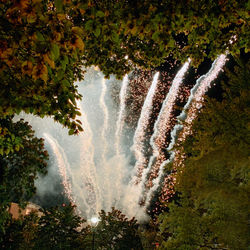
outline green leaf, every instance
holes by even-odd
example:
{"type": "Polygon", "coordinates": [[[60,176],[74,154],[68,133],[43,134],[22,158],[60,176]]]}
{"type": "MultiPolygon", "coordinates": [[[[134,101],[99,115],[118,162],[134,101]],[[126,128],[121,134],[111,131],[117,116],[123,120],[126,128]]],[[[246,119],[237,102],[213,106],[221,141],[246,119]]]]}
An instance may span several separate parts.
{"type": "Polygon", "coordinates": [[[109,36],[104,35],[103,38],[105,42],[109,39],[109,36]]]}
{"type": "Polygon", "coordinates": [[[119,35],[117,33],[113,32],[112,35],[112,41],[114,41],[116,43],[120,42],[119,41],[119,35]]]}
{"type": "Polygon", "coordinates": [[[15,145],[15,150],[18,151],[19,151],[20,147],[19,145],[15,145]]]}
{"type": "Polygon", "coordinates": [[[53,73],[52,74],[52,70],[50,66],[48,64],[47,66],[48,72],[51,77],[53,73]]]}
{"type": "Polygon", "coordinates": [[[36,33],[37,40],[41,42],[44,42],[45,40],[43,35],[38,31],[36,33]]]}
{"type": "Polygon", "coordinates": [[[62,0],[57,0],[53,1],[55,2],[56,11],[58,12],[62,12],[63,8],[63,5],[62,0]]]}
{"type": "Polygon", "coordinates": [[[96,16],[99,17],[104,17],[105,16],[104,12],[103,12],[99,10],[98,12],[97,10],[96,16]]]}
{"type": "Polygon", "coordinates": [[[170,39],[168,42],[168,46],[170,47],[174,47],[175,46],[175,42],[174,39],[170,39]]]}
{"type": "Polygon", "coordinates": [[[101,32],[100,28],[99,27],[94,31],[94,35],[97,37],[99,37],[99,36],[101,32]]]}
{"type": "Polygon", "coordinates": [[[66,64],[68,64],[69,63],[68,56],[64,55],[63,57],[66,64]]]}
{"type": "Polygon", "coordinates": [[[63,81],[62,79],[62,84],[67,87],[70,87],[70,82],[68,80],[64,79],[63,81]]]}
{"type": "Polygon", "coordinates": [[[69,62],[68,57],[65,55],[64,54],[63,59],[61,62],[61,66],[63,70],[64,72],[66,68],[66,67],[69,62]]]}
{"type": "Polygon", "coordinates": [[[86,22],[85,27],[86,30],[91,30],[92,28],[93,21],[91,20],[90,20],[86,22]]]}
{"type": "Polygon", "coordinates": [[[52,46],[52,54],[54,58],[52,59],[57,60],[59,58],[60,54],[60,49],[58,45],[53,43],[52,46]]]}
{"type": "Polygon", "coordinates": [[[10,152],[10,148],[6,148],[8,149],[5,149],[5,153],[7,156],[10,152]]]}
{"type": "Polygon", "coordinates": [[[63,69],[60,69],[57,73],[57,79],[60,80],[64,77],[65,73],[63,69]]]}
{"type": "Polygon", "coordinates": [[[75,131],[73,130],[75,129],[70,129],[68,133],[69,135],[73,135],[75,131]]]}
{"type": "Polygon", "coordinates": [[[155,31],[157,32],[154,32],[153,36],[152,34],[152,38],[154,41],[158,40],[159,34],[159,32],[155,31]]]}
{"type": "Polygon", "coordinates": [[[63,71],[65,71],[66,67],[66,62],[65,61],[61,61],[61,66],[63,71]]]}

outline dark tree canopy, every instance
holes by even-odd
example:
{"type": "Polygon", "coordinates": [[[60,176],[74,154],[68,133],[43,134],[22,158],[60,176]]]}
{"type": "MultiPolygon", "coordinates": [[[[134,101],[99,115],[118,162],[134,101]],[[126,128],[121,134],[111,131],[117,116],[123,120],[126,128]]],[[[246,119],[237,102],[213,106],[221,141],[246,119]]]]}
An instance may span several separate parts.
{"type": "Polygon", "coordinates": [[[34,132],[28,124],[22,120],[15,122],[9,117],[5,119],[0,119],[0,124],[3,129],[2,136],[6,132],[8,136],[4,138],[5,145],[6,144],[15,142],[15,150],[9,150],[8,155],[0,155],[0,235],[3,229],[5,221],[8,215],[6,210],[10,203],[11,202],[16,202],[21,204],[29,200],[35,193],[36,189],[34,183],[38,176],[38,174],[45,174],[47,165],[48,155],[44,148],[43,139],[40,139],[34,136],[34,132]]]}
{"type": "MultiPolygon", "coordinates": [[[[1,82],[0,99],[0,116],[3,118],[8,115],[17,114],[22,110],[42,117],[46,115],[54,118],[54,119],[70,129],[70,135],[81,130],[80,121],[76,121],[76,115],[81,115],[77,109],[76,102],[81,97],[78,92],[74,82],[81,79],[83,74],[81,56],[84,46],[83,42],[78,33],[78,29],[73,24],[71,18],[67,18],[67,9],[62,14],[55,10],[54,1],[45,1],[40,0],[36,1],[21,0],[15,1],[0,1],[0,78],[1,82]]],[[[57,3],[61,1],[55,1],[57,3]]]]}
{"type": "Polygon", "coordinates": [[[125,215],[121,213],[122,212],[113,208],[111,212],[106,212],[102,210],[99,214],[100,221],[97,226],[93,229],[95,234],[95,244],[98,249],[118,249],[120,250],[125,249],[142,249],[141,241],[139,236],[138,227],[137,221],[133,218],[129,220],[125,215]]]}
{"type": "Polygon", "coordinates": [[[100,220],[97,226],[91,228],[84,219],[76,215],[76,207],[71,205],[63,205],[65,206],[48,209],[41,209],[42,214],[39,217],[37,214],[33,213],[15,220],[9,220],[6,227],[6,231],[2,240],[0,238],[0,245],[1,249],[52,249],[94,249],[115,249],[119,250],[134,249],[142,249],[142,245],[140,239],[138,229],[138,225],[135,219],[127,219],[119,210],[113,209],[108,213],[101,211],[99,215],[100,220]]]}
{"type": "Polygon", "coordinates": [[[80,4],[79,9],[84,8],[84,12],[78,14],[79,24],[84,30],[85,55],[86,65],[98,65],[103,72],[108,75],[113,73],[119,76],[123,75],[130,70],[136,65],[148,68],[156,66],[163,62],[167,56],[173,55],[175,59],[184,60],[190,57],[195,65],[202,61],[206,57],[213,59],[219,54],[228,50],[233,53],[239,53],[239,49],[243,47],[249,48],[249,28],[248,24],[249,16],[249,3],[242,1],[222,1],[206,0],[198,1],[194,0],[186,1],[126,1],[89,1],[89,4],[80,4]]]}
{"type": "Polygon", "coordinates": [[[49,209],[41,209],[42,214],[39,216],[36,214],[32,213],[27,216],[21,217],[16,220],[11,220],[6,228],[6,232],[0,245],[2,249],[42,249],[46,250],[53,249],[86,249],[85,238],[90,232],[90,227],[86,225],[85,220],[75,214],[75,207],[71,205],[67,205],[60,207],[56,207],[49,209]]]}
{"type": "Polygon", "coordinates": [[[247,249],[249,242],[249,193],[250,189],[249,182],[249,146],[250,142],[249,133],[249,73],[249,66],[248,61],[244,61],[238,60],[238,65],[234,67],[234,71],[227,70],[227,80],[222,84],[224,92],[222,100],[209,99],[209,100],[199,117],[194,123],[192,136],[189,136],[184,144],[184,150],[187,157],[185,161],[185,166],[178,174],[178,179],[176,187],[177,191],[181,192],[181,198],[176,204],[172,203],[170,207],[170,212],[161,215],[160,218],[161,223],[160,228],[162,235],[168,231],[168,235],[162,243],[162,247],[168,249],[196,249],[201,247],[215,249],[227,248],[232,249],[247,249]]]}
{"type": "Polygon", "coordinates": [[[193,63],[197,64],[206,57],[215,58],[219,53],[223,53],[227,50],[234,54],[238,53],[240,48],[249,48],[249,4],[245,1],[232,0],[228,1],[197,0],[171,2],[171,1],[101,1],[87,0],[83,1],[75,0],[70,1],[24,0],[0,0],[0,76],[2,87],[0,91],[0,116],[3,117],[23,111],[41,116],[48,115],[70,129],[70,134],[82,131],[80,121],[75,118],[80,114],[75,103],[80,97],[74,82],[83,78],[83,67],[97,65],[108,76],[113,73],[120,78],[136,65],[145,68],[154,67],[162,63],[168,55],[172,55],[179,60],[186,60],[188,56],[193,59],[193,63]]]}
{"type": "Polygon", "coordinates": [[[75,206],[70,205],[66,205],[59,208],[57,207],[49,209],[42,209],[43,215],[39,220],[37,232],[35,239],[34,249],[45,249],[43,250],[52,249],[86,249],[85,246],[84,241],[89,232],[90,227],[86,225],[86,220],[83,219],[75,213],[75,206]],[[85,227],[83,224],[85,223],[85,227]]]}

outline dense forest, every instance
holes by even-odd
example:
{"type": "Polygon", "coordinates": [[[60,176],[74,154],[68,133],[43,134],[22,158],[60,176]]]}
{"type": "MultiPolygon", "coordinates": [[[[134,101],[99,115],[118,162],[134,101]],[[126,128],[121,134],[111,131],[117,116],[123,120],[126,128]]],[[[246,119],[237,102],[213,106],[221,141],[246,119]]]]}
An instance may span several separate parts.
{"type": "Polygon", "coordinates": [[[249,82],[249,16],[250,2],[233,0],[223,1],[202,0],[179,1],[175,3],[167,1],[127,1],[71,0],[0,0],[0,162],[0,247],[4,249],[249,249],[249,143],[249,115],[250,111],[249,82]],[[174,195],[167,203],[158,197],[156,204],[162,208],[160,213],[149,213],[149,221],[140,224],[135,218],[129,218],[115,207],[110,211],[100,211],[98,225],[92,226],[77,214],[75,205],[71,204],[48,208],[41,208],[39,213],[34,212],[14,219],[8,211],[12,203],[18,203],[21,209],[25,208],[28,202],[36,193],[35,180],[41,175],[46,175],[49,156],[45,148],[43,138],[37,138],[30,124],[23,120],[14,120],[15,116],[23,112],[41,117],[50,117],[68,129],[69,136],[77,136],[85,131],[78,117],[82,115],[77,105],[77,101],[82,99],[74,82],[79,85],[84,76],[86,67],[97,66],[107,78],[113,73],[119,79],[134,69],[147,70],[154,70],[173,58],[181,64],[190,58],[194,70],[206,60],[214,60],[218,55],[227,54],[228,60],[222,74],[213,82],[214,86],[208,92],[198,116],[192,123],[192,133],[188,135],[184,141],[178,140],[174,147],[177,153],[175,161],[166,165],[164,169],[166,174],[173,173],[176,179],[174,187],[174,195]]]}

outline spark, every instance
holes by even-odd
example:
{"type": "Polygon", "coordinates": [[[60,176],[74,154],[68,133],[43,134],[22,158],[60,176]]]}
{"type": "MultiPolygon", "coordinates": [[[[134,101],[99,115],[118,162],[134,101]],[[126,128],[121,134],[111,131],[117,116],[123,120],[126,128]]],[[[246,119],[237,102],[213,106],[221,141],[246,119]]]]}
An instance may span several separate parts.
{"type": "MultiPolygon", "coordinates": [[[[172,150],[173,147],[176,142],[176,138],[175,135],[182,129],[178,138],[178,144],[179,144],[185,141],[186,137],[192,133],[192,129],[191,131],[193,121],[197,116],[199,111],[202,107],[204,100],[204,96],[213,81],[217,78],[219,73],[222,71],[225,64],[227,60],[226,55],[222,54],[213,63],[211,68],[207,74],[200,77],[197,81],[195,85],[192,89],[188,101],[185,106],[182,112],[178,118],[180,122],[185,121],[183,125],[177,124],[173,130],[173,135],[171,144],[169,146],[168,150],[172,150]]],[[[166,201],[168,198],[168,194],[174,194],[174,187],[176,183],[177,170],[180,169],[180,172],[184,165],[184,161],[186,157],[183,151],[183,147],[180,149],[175,149],[172,153],[173,169],[173,173],[164,178],[164,182],[163,187],[161,193],[160,199],[166,201]]],[[[171,161],[164,163],[165,165],[171,161]]]]}
{"type": "Polygon", "coordinates": [[[149,90],[145,101],[143,105],[140,117],[138,122],[133,141],[134,141],[132,148],[133,151],[134,149],[136,160],[135,168],[137,171],[137,175],[136,179],[138,180],[133,180],[133,182],[139,183],[143,170],[146,167],[147,161],[146,157],[145,159],[144,145],[147,128],[149,124],[153,106],[153,100],[157,86],[159,74],[159,72],[158,72],[153,76],[153,81],[149,90]]]}
{"type": "Polygon", "coordinates": [[[58,166],[59,172],[62,178],[62,182],[64,189],[64,191],[69,200],[73,203],[75,203],[75,202],[72,197],[72,190],[71,185],[68,180],[67,175],[66,165],[68,165],[67,159],[63,153],[62,155],[63,150],[59,145],[55,139],[51,136],[46,133],[43,133],[44,138],[47,140],[51,147],[53,151],[53,152],[56,156],[56,158],[58,162],[58,166]]]}
{"type": "Polygon", "coordinates": [[[127,73],[123,79],[122,85],[120,93],[120,109],[118,115],[117,123],[116,136],[116,154],[119,155],[120,153],[120,140],[124,124],[125,114],[126,108],[126,104],[125,102],[128,90],[128,87],[129,81],[127,73]]]}
{"type": "Polygon", "coordinates": [[[154,132],[150,140],[150,143],[153,149],[153,154],[150,159],[149,164],[147,168],[143,173],[142,177],[142,181],[145,182],[149,173],[150,176],[148,180],[148,184],[151,188],[152,184],[152,179],[156,178],[158,174],[160,167],[161,163],[165,160],[165,156],[162,151],[162,148],[165,143],[166,137],[165,135],[167,131],[171,129],[170,125],[172,116],[173,107],[177,97],[180,86],[186,73],[190,63],[190,60],[187,61],[178,72],[174,79],[170,89],[164,101],[160,112],[156,121],[154,125],[154,132]]]}

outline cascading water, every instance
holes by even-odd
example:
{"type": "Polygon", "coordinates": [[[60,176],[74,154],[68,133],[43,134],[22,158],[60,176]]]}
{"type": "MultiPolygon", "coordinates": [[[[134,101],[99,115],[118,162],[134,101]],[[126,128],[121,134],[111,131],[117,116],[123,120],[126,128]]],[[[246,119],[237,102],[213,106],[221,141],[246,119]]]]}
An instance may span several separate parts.
{"type": "MultiPolygon", "coordinates": [[[[126,136],[125,129],[127,112],[130,108],[127,101],[134,94],[129,91],[131,82],[129,76],[125,76],[122,82],[113,78],[105,80],[103,74],[91,68],[87,71],[84,82],[78,83],[80,92],[83,96],[83,100],[77,104],[82,114],[80,119],[83,124],[84,132],[77,136],[68,136],[66,129],[49,118],[43,119],[28,115],[22,115],[34,128],[37,136],[45,138],[46,147],[50,154],[58,160],[49,162],[49,169],[59,169],[61,181],[65,189],[64,193],[70,201],[76,203],[79,211],[83,217],[89,219],[97,214],[102,209],[110,212],[112,205],[129,216],[134,216],[139,220],[147,219],[146,210],[154,193],[160,185],[160,179],[164,176],[163,172],[164,164],[174,159],[170,151],[176,140],[178,132],[183,126],[178,123],[173,125],[170,121],[174,113],[174,107],[179,91],[184,85],[184,81],[190,62],[188,61],[180,68],[175,77],[163,103],[161,103],[161,109],[156,119],[152,119],[153,113],[153,99],[157,97],[157,90],[161,72],[155,73],[142,107],[140,115],[138,114],[137,126],[133,132],[133,146],[129,145],[122,139],[126,136]],[[151,151],[145,149],[145,140],[150,138],[151,151]],[[171,131],[171,140],[167,143],[166,130],[171,131]],[[148,126],[154,126],[154,132],[148,135],[148,126]],[[170,158],[165,154],[166,150],[170,153],[170,158]]],[[[183,112],[194,102],[190,99],[201,100],[209,86],[221,70],[226,60],[225,56],[221,55],[213,65],[210,71],[197,82],[193,89],[183,112]],[[200,87],[197,87],[198,82],[200,87]]],[[[178,119],[188,120],[189,127],[183,129],[184,133],[191,130],[191,122],[197,117],[188,113],[185,117],[181,114],[178,119]]],[[[37,182],[38,192],[43,185],[47,176],[37,182]]],[[[192,112],[196,114],[197,110],[201,105],[200,101],[192,112]]],[[[48,188],[46,192],[55,191],[48,188]]]]}

